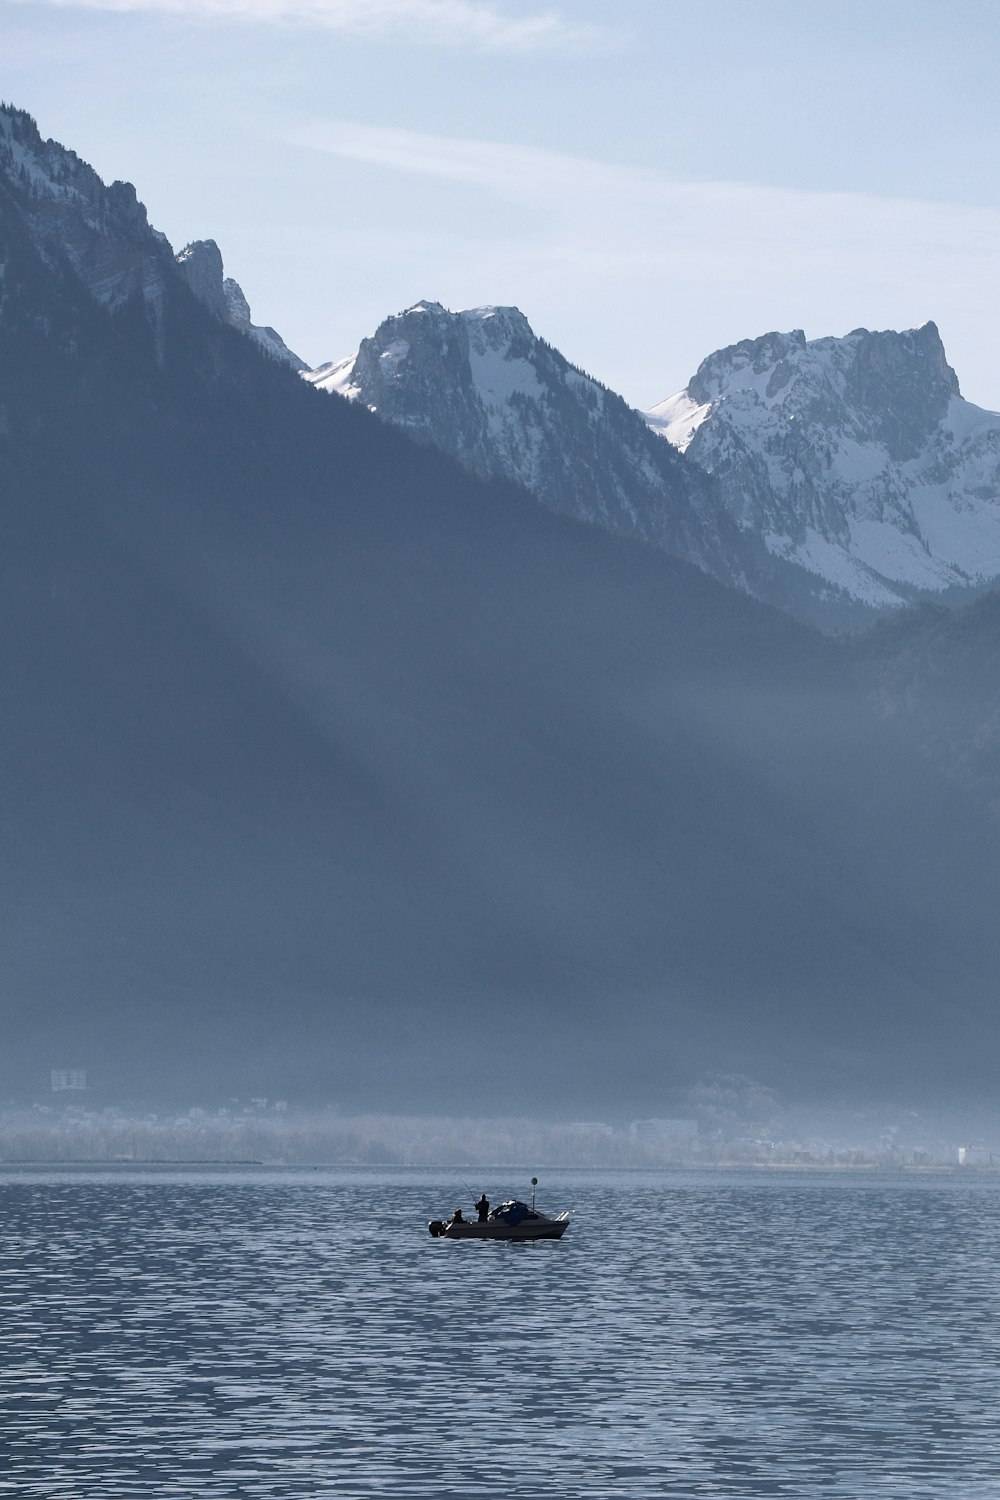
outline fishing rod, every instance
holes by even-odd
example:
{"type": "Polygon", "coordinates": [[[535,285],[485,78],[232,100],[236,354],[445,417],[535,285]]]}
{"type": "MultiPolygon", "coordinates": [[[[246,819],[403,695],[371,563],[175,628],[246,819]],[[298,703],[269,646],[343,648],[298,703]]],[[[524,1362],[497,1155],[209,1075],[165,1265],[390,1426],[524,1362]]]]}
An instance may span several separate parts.
{"type": "MultiPolygon", "coordinates": [[[[536,1176],[532,1176],[530,1180],[532,1189],[532,1194],[531,1205],[533,1212],[535,1209],[535,1197],[538,1180],[536,1176]]],[[[465,1179],[460,1179],[468,1192],[474,1207],[478,1208],[478,1200],[476,1199],[473,1191],[465,1179]]],[[[485,1196],[484,1192],[481,1196],[485,1196]]]]}

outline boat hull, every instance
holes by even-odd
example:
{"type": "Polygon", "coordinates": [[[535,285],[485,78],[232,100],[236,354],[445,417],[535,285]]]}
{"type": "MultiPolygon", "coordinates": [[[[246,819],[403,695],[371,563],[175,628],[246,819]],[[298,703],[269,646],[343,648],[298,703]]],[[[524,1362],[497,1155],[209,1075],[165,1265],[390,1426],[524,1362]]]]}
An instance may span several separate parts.
{"type": "Polygon", "coordinates": [[[512,1225],[499,1220],[475,1221],[454,1224],[449,1222],[431,1221],[428,1227],[432,1236],[453,1239],[464,1239],[522,1241],[561,1238],[569,1223],[568,1217],[553,1219],[539,1217],[532,1220],[524,1220],[512,1225]]]}

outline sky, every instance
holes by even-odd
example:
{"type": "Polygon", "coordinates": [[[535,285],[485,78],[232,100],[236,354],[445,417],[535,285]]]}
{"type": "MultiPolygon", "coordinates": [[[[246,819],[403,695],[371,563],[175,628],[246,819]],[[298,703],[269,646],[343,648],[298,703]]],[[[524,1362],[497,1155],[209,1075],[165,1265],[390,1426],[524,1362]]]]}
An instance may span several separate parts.
{"type": "Polygon", "coordinates": [[[88,159],[104,178],[133,181],[154,225],[178,248],[193,238],[214,238],[254,313],[312,365],[346,355],[388,315],[425,298],[453,307],[517,304],[540,336],[641,408],[681,388],[712,350],[775,329],[802,328],[810,338],[868,328],[909,328],[934,319],[967,398],[999,410],[1000,91],[994,82],[1000,23],[996,0],[686,0],[160,0],[0,0],[0,97],[31,111],[43,131],[88,159]]]}

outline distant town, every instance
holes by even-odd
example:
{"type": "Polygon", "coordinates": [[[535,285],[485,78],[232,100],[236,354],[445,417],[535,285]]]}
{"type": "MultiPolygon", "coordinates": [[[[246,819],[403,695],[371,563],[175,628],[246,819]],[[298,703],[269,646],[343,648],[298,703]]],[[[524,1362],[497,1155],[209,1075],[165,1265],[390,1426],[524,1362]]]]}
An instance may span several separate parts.
{"type": "Polygon", "coordinates": [[[769,1090],[743,1077],[722,1075],[699,1084],[684,1097],[690,1112],[609,1123],[590,1120],[555,1122],[519,1117],[459,1118],[347,1113],[332,1105],[309,1109],[261,1096],[175,1110],[104,1102],[89,1085],[83,1069],[52,1069],[48,1090],[31,1102],[10,1102],[0,1108],[0,1163],[251,1163],[268,1165],[481,1166],[527,1162],[554,1167],[649,1169],[750,1167],[764,1169],[1000,1170],[1000,1120],[954,1118],[930,1111],[879,1108],[803,1109],[780,1104],[769,1090]]]}

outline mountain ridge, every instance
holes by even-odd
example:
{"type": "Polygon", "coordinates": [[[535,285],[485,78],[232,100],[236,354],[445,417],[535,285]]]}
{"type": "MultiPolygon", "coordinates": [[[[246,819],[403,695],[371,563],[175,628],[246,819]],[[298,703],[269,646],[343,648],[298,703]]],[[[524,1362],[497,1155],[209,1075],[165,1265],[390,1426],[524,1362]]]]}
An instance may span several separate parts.
{"type": "Polygon", "coordinates": [[[365,405],[382,419],[436,444],[476,473],[513,477],[554,508],[625,535],[635,535],[770,603],[830,629],[869,623],[877,611],[933,594],[978,589],[1000,575],[1000,417],[965,403],[934,323],[901,334],[857,329],[847,336],[807,341],[802,330],[741,341],[708,357],[683,392],[641,415],[535,335],[520,309],[487,306],[455,313],[427,300],[384,320],[353,356],[302,374],[314,385],[365,405]],[[650,432],[683,458],[683,465],[664,465],[636,420],[640,415],[650,432]]]}
{"type": "Polygon", "coordinates": [[[576,368],[535,334],[520,309],[491,306],[454,313],[427,299],[385,320],[354,356],[304,373],[304,378],[319,389],[358,401],[385,421],[434,443],[479,476],[513,478],[554,509],[625,535],[638,536],[699,565],[726,581],[740,581],[756,561],[736,530],[713,506],[710,486],[671,453],[668,459],[650,439],[643,423],[622,398],[576,368]]]}
{"type": "Polygon", "coordinates": [[[71,213],[96,217],[106,265],[154,264],[163,282],[155,306],[133,275],[113,307],[95,297],[73,254],[79,227],[67,210],[60,240],[0,167],[0,467],[4,545],[0,552],[0,779],[6,796],[0,934],[5,955],[3,1094],[21,1094],[52,1067],[81,1066],[103,1098],[204,1099],[256,1093],[434,1113],[446,1096],[451,1112],[537,1107],[540,1078],[551,1112],[612,1108],[655,1115],[666,1090],[718,1068],[751,1073],[793,1096],[993,1088],[996,848],[974,802],[917,759],[906,734],[865,707],[842,647],[662,551],[552,512],[513,483],[479,477],[352,403],[329,400],[208,310],[151,229],[114,228],[113,206],[68,199],[71,213]]]}
{"type": "Polygon", "coordinates": [[[271,357],[299,372],[307,371],[306,363],[289,348],[273,327],[253,325],[249,304],[241,288],[235,279],[224,277],[221,251],[213,239],[190,242],[177,253],[175,260],[192,291],[214,316],[254,341],[271,357]]]}
{"type": "Polygon", "coordinates": [[[860,602],[881,609],[951,589],[977,588],[1000,577],[1000,416],[965,402],[933,321],[898,334],[857,329],[843,337],[807,341],[801,330],[746,340],[709,355],[685,389],[646,414],[653,429],[718,480],[721,499],[739,525],[761,537],[770,551],[839,586],[860,602]]]}

